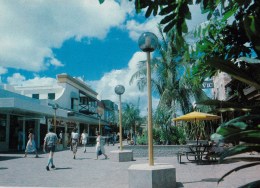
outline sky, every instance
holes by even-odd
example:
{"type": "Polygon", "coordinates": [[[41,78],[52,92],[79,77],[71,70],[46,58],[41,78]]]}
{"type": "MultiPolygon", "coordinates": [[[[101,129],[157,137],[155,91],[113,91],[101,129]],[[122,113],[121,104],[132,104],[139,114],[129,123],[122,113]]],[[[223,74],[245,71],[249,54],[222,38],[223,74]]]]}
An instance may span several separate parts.
{"type": "MultiPolygon", "coordinates": [[[[160,16],[152,17],[146,20],[143,12],[137,15],[134,8],[134,3],[127,0],[106,0],[101,6],[98,0],[36,0],[0,0],[0,84],[21,85],[50,85],[56,82],[56,75],[64,73],[82,80],[98,93],[98,100],[108,99],[118,103],[118,98],[114,91],[115,86],[120,84],[125,86],[125,92],[122,96],[122,102],[138,104],[142,114],[146,114],[147,104],[147,91],[139,91],[135,82],[130,85],[129,81],[133,73],[137,71],[138,62],[146,59],[145,53],[140,50],[137,43],[139,37],[142,33],[147,31],[152,32],[159,36],[157,25],[161,20],[160,16]]],[[[192,16],[192,20],[187,22],[190,30],[206,20],[206,15],[201,16],[199,6],[190,6],[192,16]]],[[[157,97],[153,97],[153,107],[155,108],[159,100],[157,97]]]]}

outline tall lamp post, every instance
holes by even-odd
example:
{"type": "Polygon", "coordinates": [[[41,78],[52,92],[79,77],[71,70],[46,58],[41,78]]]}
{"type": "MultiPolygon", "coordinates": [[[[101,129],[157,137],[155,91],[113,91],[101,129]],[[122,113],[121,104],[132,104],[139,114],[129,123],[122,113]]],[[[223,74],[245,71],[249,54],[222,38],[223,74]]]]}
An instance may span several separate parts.
{"type": "Polygon", "coordinates": [[[102,135],[101,132],[101,121],[102,113],[100,111],[97,115],[99,119],[99,131],[100,135],[102,135]]]}
{"type": "Polygon", "coordinates": [[[120,142],[120,151],[122,151],[122,113],[121,100],[121,96],[125,91],[125,89],[123,85],[117,85],[115,88],[115,92],[118,96],[119,94],[119,120],[120,126],[119,125],[120,138],[119,136],[120,142]]]}
{"type": "Polygon", "coordinates": [[[147,68],[147,80],[148,108],[148,142],[149,160],[149,164],[150,166],[154,166],[153,147],[153,142],[152,123],[152,108],[151,89],[151,76],[150,57],[150,53],[154,51],[157,47],[158,43],[158,39],[155,34],[154,34],[150,32],[144,32],[139,38],[138,43],[139,47],[142,51],[146,52],[147,56],[147,60],[146,64],[147,68]]]}
{"type": "Polygon", "coordinates": [[[56,112],[59,107],[59,106],[56,102],[52,107],[54,110],[54,131],[56,134],[56,112]]]}

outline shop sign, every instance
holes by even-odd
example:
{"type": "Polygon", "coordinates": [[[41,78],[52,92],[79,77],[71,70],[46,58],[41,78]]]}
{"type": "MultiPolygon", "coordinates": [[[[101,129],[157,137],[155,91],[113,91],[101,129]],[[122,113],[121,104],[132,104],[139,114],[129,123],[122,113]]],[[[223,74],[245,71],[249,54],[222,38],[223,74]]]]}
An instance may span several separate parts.
{"type": "Polygon", "coordinates": [[[203,89],[214,88],[214,85],[213,80],[208,80],[206,81],[205,81],[202,83],[202,87],[203,89]]]}
{"type": "MultiPolygon", "coordinates": [[[[76,126],[76,122],[72,121],[57,120],[56,121],[56,126],[65,126],[66,125],[71,127],[75,127],[76,126]]],[[[53,119],[49,119],[49,123],[53,125],[54,125],[54,119],[52,118],[53,119]]]]}

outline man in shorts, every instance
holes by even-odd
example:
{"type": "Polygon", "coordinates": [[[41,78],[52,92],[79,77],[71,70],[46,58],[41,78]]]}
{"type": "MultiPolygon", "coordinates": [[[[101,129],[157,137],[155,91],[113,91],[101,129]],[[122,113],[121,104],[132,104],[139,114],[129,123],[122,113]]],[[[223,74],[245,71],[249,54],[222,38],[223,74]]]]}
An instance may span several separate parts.
{"type": "Polygon", "coordinates": [[[54,133],[52,126],[51,128],[50,126],[49,131],[46,135],[44,139],[43,150],[45,152],[49,152],[48,166],[47,164],[46,169],[47,171],[51,170],[49,169],[49,165],[51,164],[51,168],[54,169],[55,167],[54,163],[53,162],[53,156],[55,151],[55,147],[58,141],[58,137],[57,137],[56,133],[54,133]]]}

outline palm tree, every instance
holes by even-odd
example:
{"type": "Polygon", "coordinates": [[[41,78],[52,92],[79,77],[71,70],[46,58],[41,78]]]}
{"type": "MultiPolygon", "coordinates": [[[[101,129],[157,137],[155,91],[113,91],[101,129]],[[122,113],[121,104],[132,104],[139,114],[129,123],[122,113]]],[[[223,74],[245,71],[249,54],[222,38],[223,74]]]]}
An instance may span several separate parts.
{"type": "Polygon", "coordinates": [[[137,108],[134,104],[128,103],[130,104],[126,104],[124,108],[121,110],[123,111],[122,114],[122,123],[125,129],[129,130],[133,130],[135,131],[136,122],[139,122],[141,119],[140,115],[140,111],[138,107],[137,108]]]}
{"type": "MultiPolygon", "coordinates": [[[[161,27],[159,25],[159,29],[162,41],[159,47],[159,53],[160,57],[152,59],[151,63],[152,77],[152,87],[155,94],[159,95],[160,99],[158,109],[161,113],[164,109],[164,114],[168,114],[164,121],[169,123],[173,114],[175,114],[179,109],[183,114],[190,112],[192,109],[192,101],[204,98],[204,99],[208,98],[201,88],[201,85],[199,85],[198,80],[194,80],[189,73],[190,70],[185,61],[184,63],[184,49],[182,52],[178,52],[174,45],[176,41],[168,35],[164,37],[161,27]]],[[[138,79],[137,84],[139,89],[143,90],[146,85],[146,67],[143,61],[139,63],[139,70],[135,73],[133,75],[130,81],[130,85],[133,83],[134,79],[138,79]]]]}

